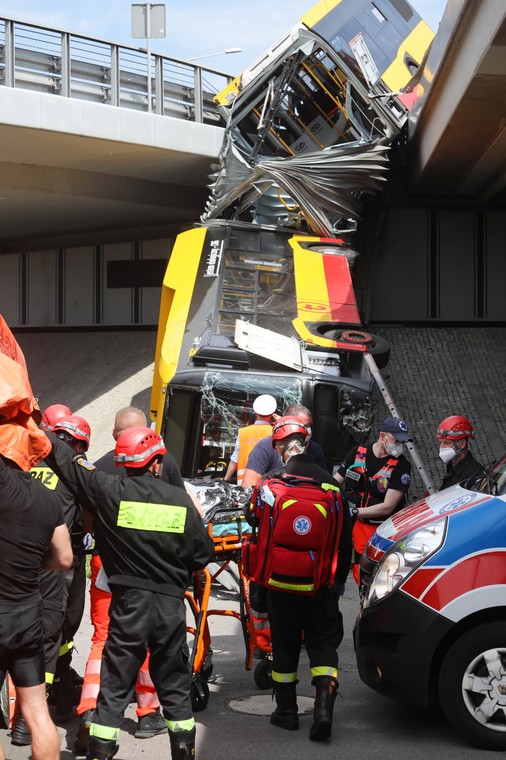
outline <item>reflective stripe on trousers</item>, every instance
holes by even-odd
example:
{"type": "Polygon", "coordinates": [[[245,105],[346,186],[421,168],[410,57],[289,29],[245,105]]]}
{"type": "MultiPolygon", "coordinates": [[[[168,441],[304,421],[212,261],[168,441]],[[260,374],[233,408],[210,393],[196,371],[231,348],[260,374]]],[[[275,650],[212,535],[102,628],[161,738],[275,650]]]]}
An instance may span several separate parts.
{"type": "MultiPolygon", "coordinates": [[[[91,561],[90,612],[91,620],[94,630],[91,649],[86,666],[80,702],[77,708],[77,714],[81,715],[88,710],[94,710],[100,688],[100,677],[102,654],[108,632],[109,618],[109,609],[111,601],[111,594],[97,588],[94,583],[101,565],[100,556],[93,555],[91,561]]],[[[137,716],[141,717],[157,710],[160,704],[149,673],[149,652],[140,670],[136,686],[137,716]]]]}

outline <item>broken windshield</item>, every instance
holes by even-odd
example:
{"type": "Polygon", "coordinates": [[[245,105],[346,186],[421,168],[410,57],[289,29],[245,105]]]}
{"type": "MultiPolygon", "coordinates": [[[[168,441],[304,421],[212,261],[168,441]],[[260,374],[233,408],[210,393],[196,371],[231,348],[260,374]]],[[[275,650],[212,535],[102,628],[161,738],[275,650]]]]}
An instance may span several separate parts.
{"type": "Polygon", "coordinates": [[[277,399],[277,411],[280,415],[289,404],[301,403],[302,393],[302,385],[300,379],[294,377],[256,374],[250,373],[213,371],[209,370],[205,373],[202,385],[201,417],[204,424],[203,437],[205,446],[219,448],[222,456],[230,454],[233,450],[239,428],[249,424],[254,421],[255,416],[252,409],[253,402],[259,394],[270,394],[277,399]]]}

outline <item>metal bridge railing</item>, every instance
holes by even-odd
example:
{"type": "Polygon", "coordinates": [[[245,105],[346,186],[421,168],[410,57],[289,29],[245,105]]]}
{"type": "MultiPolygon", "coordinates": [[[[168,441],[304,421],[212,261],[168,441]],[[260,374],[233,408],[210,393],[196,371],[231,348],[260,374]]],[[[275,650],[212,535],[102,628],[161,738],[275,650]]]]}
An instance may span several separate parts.
{"type": "MultiPolygon", "coordinates": [[[[147,51],[140,48],[116,44],[63,31],[30,24],[1,17],[0,22],[0,85],[31,90],[148,112],[148,90],[147,51]]],[[[221,72],[157,54],[152,53],[150,70],[152,99],[151,106],[152,113],[212,124],[220,124],[220,118],[213,101],[213,96],[229,83],[232,77],[221,72]]]]}

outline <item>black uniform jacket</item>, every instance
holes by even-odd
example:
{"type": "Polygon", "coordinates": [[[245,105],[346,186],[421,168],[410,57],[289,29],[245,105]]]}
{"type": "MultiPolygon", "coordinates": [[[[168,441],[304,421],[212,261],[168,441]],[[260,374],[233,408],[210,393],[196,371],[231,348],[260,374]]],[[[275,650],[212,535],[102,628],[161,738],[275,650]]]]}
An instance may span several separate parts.
{"type": "Polygon", "coordinates": [[[447,470],[439,489],[440,491],[460,483],[465,483],[467,488],[472,489],[476,487],[476,483],[483,478],[485,474],[485,470],[481,464],[476,461],[469,451],[464,458],[454,466],[450,463],[447,466],[447,470]]]}
{"type": "Polygon", "coordinates": [[[204,567],[214,555],[214,544],[190,498],[184,490],[160,480],[150,473],[134,477],[111,475],[97,469],[81,455],[77,455],[53,435],[48,434],[54,448],[46,460],[75,496],[89,507],[93,514],[96,545],[112,588],[117,585],[146,589],[181,597],[190,581],[191,573],[204,567]]]}

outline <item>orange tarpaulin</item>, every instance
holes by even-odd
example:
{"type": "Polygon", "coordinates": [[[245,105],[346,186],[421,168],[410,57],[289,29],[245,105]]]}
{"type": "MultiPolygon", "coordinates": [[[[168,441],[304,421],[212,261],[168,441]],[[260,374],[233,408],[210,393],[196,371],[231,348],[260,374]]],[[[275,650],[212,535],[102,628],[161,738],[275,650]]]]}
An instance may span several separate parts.
{"type": "Polygon", "coordinates": [[[30,385],[23,354],[5,321],[0,316],[0,454],[16,463],[21,469],[28,471],[49,453],[51,445],[44,433],[38,428],[36,420],[40,420],[40,413],[30,385]]]}
{"type": "Polygon", "coordinates": [[[6,355],[27,369],[25,359],[23,354],[9,327],[5,321],[2,315],[0,315],[0,353],[6,355]]]}

